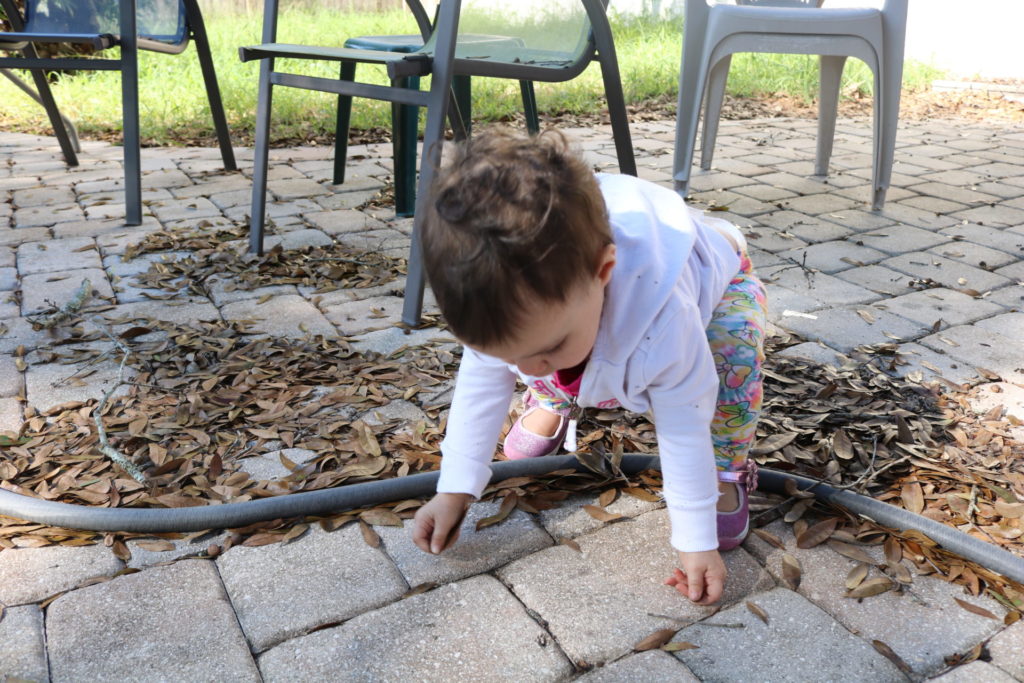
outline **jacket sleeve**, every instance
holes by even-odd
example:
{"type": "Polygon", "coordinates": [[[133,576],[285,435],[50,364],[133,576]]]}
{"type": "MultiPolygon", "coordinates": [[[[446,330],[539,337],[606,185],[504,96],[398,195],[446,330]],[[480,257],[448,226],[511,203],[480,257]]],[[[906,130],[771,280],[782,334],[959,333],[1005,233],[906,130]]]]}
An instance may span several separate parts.
{"type": "Polygon", "coordinates": [[[467,347],[464,349],[447,424],[446,435],[441,445],[442,459],[437,488],[438,493],[468,493],[478,498],[490,479],[490,465],[503,423],[507,415],[517,376],[500,360],[481,354],[467,347]]]}
{"type": "Polygon", "coordinates": [[[671,544],[677,550],[687,552],[712,550],[718,548],[716,509],[718,497],[717,476],[710,428],[716,406],[718,378],[697,307],[693,304],[684,306],[652,339],[644,360],[644,368],[655,425],[664,482],[664,492],[671,523],[671,544]]]}

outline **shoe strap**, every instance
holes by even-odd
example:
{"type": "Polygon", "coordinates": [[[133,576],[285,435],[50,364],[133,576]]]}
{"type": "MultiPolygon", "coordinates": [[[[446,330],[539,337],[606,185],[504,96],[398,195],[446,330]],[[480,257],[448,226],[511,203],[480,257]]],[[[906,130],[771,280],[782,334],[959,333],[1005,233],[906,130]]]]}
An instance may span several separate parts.
{"type": "Polygon", "coordinates": [[[730,482],[744,485],[748,493],[753,491],[757,488],[758,470],[757,464],[753,460],[747,459],[740,470],[722,470],[717,472],[718,480],[725,482],[730,482]]]}

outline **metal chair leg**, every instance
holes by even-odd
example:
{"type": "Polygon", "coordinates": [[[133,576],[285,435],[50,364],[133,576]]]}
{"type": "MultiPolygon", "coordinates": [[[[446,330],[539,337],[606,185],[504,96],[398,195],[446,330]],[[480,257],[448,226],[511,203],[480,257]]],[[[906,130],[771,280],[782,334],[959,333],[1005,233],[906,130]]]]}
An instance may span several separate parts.
{"type": "Polygon", "coordinates": [[[121,67],[124,155],[126,221],[127,225],[140,225],[142,221],[140,147],[138,84],[138,58],[136,25],[135,0],[130,0],[121,4],[122,11],[120,18],[121,42],[121,67]]]}
{"type": "Polygon", "coordinates": [[[196,0],[184,0],[186,15],[196,47],[212,117],[225,169],[229,171],[238,170],[230,138],[229,130],[203,19],[196,0]]]}
{"type": "MultiPolygon", "coordinates": [[[[352,96],[338,95],[337,112],[335,132],[335,148],[333,184],[344,184],[347,156],[348,138],[350,129],[352,102],[352,96]]],[[[354,81],[356,72],[356,62],[341,62],[339,77],[341,81],[354,81]]]]}
{"type": "Polygon", "coordinates": [[[538,111],[534,86],[532,81],[526,80],[520,80],[520,84],[527,130],[532,135],[538,135],[540,128],[538,111]]]}

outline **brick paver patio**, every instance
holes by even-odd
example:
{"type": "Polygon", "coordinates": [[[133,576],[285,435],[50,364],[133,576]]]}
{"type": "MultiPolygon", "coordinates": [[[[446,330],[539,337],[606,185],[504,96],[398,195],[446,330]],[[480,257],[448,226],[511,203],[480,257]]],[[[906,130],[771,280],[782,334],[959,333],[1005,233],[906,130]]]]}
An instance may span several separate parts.
{"type": "MultiPolygon", "coordinates": [[[[587,495],[535,518],[518,511],[504,523],[474,533],[474,521],[494,512],[491,504],[472,510],[459,548],[443,558],[427,558],[412,546],[407,529],[381,528],[382,545],[369,547],[353,525],[331,533],[317,530],[290,544],[233,548],[216,559],[172,560],[203,548],[178,541],[174,551],[156,552],[131,544],[133,573],[88,586],[127,567],[104,546],[0,550],[0,677],[34,680],[567,680],[902,680],[905,676],[871,644],[882,640],[911,667],[913,680],[1024,680],[1024,621],[1009,627],[958,607],[955,596],[1003,616],[1004,606],[932,577],[915,577],[914,593],[891,593],[861,603],[840,597],[851,561],[824,547],[799,551],[784,524],[774,529],[805,569],[797,592],[780,579],[781,551],[755,537],[726,557],[733,577],[721,613],[693,607],[658,582],[673,567],[663,508],[622,500],[612,507],[629,519],[605,526],[581,512],[587,495]],[[676,636],[698,649],[632,653],[633,644],[656,629],[693,623],[676,636]],[[987,658],[946,673],[946,659],[987,641],[987,658]],[[405,598],[407,590],[432,581],[437,588],[405,598]],[[753,602],[769,615],[765,624],[744,603],[753,602]],[[579,551],[557,541],[574,537],[579,551]]],[[[869,212],[870,122],[843,120],[837,128],[832,177],[812,178],[815,122],[782,119],[722,123],[714,171],[694,175],[692,201],[738,223],[749,239],[753,261],[768,283],[773,323],[811,341],[790,351],[829,362],[860,344],[897,343],[909,361],[899,372],[955,384],[989,382],[984,371],[1020,384],[1024,377],[1024,128],[949,121],[901,123],[889,201],[882,212],[869,212]]],[[[357,348],[388,352],[438,336],[437,329],[403,335],[396,329],[402,284],[320,295],[301,285],[234,291],[228,278],[211,285],[209,298],[181,292],[169,301],[152,301],[131,280],[159,255],[123,262],[124,250],[154,229],[243,224],[248,211],[251,150],[239,149],[242,173],[222,173],[214,149],[143,149],[145,224],[124,227],[120,148],[86,142],[80,168],[66,169],[52,139],[0,133],[0,430],[18,431],[27,410],[100,396],[118,368],[111,360],[75,383],[62,382],[78,368],[44,361],[50,338],[24,318],[47,301],[66,301],[83,278],[120,313],[175,320],[252,319],[261,333],[289,337],[317,334],[350,336],[357,348]]],[[[346,185],[331,186],[331,148],[311,147],[272,150],[270,245],[344,244],[405,255],[411,224],[366,203],[390,181],[390,145],[353,146],[346,185]]],[[[669,185],[674,122],[633,124],[641,176],[669,185]]],[[[610,130],[568,129],[597,168],[616,170],[610,130]]],[[[444,400],[445,385],[387,407],[398,419],[423,419],[423,409],[444,400]]],[[[276,460],[255,458],[248,466],[275,477],[276,460]]],[[[1019,392],[1014,413],[1024,419],[1019,392]]]]}

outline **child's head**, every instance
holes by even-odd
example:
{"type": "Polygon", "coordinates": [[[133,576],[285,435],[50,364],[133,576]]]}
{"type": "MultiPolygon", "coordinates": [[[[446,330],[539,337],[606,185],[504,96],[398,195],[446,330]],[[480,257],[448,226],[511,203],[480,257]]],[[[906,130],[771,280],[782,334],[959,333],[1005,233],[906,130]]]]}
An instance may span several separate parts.
{"type": "Polygon", "coordinates": [[[586,163],[575,154],[562,134],[550,131],[532,138],[492,130],[458,146],[452,159],[440,172],[429,197],[421,235],[426,273],[439,305],[455,335],[468,345],[485,350],[498,348],[510,341],[533,342],[523,338],[533,326],[535,315],[567,307],[596,278],[603,289],[614,263],[614,248],[605,204],[596,179],[586,163]]]}

